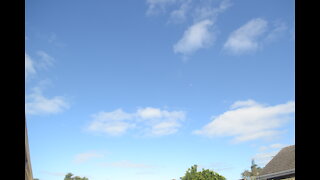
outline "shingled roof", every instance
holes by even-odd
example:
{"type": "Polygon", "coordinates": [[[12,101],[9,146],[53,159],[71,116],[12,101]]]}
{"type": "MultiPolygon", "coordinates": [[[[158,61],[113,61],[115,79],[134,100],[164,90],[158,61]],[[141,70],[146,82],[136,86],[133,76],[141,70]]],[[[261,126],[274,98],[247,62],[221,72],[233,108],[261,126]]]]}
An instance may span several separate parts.
{"type": "Polygon", "coordinates": [[[295,145],[291,145],[284,148],[264,167],[261,172],[260,175],[263,175],[275,173],[279,172],[284,171],[295,169],[295,145]]]}

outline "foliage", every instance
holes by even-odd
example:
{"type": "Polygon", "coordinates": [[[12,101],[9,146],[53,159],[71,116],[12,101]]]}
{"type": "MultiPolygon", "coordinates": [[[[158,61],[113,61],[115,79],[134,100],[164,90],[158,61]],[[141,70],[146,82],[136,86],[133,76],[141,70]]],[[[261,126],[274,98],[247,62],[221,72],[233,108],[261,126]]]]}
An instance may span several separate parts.
{"type": "Polygon", "coordinates": [[[195,165],[193,166],[187,170],[184,176],[179,179],[184,180],[226,180],[226,178],[211,170],[207,169],[202,169],[202,171],[197,171],[197,165],[195,165]]]}
{"type": "Polygon", "coordinates": [[[68,173],[68,175],[67,173],[64,179],[65,180],[90,180],[88,178],[84,177],[82,178],[78,176],[72,177],[74,175],[72,173],[68,173]]]}
{"type": "Polygon", "coordinates": [[[241,174],[244,179],[253,180],[255,180],[255,177],[258,176],[262,169],[263,168],[258,167],[257,163],[256,165],[253,159],[252,161],[251,170],[251,171],[246,170],[241,174]]]}

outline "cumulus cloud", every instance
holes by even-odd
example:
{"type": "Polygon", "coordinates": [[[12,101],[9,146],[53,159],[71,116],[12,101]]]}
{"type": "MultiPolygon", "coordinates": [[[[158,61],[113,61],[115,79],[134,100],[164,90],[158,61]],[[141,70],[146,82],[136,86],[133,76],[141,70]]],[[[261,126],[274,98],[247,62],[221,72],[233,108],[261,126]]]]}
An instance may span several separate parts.
{"type": "Polygon", "coordinates": [[[212,21],[208,20],[204,20],[194,24],[185,31],[181,39],[175,44],[173,48],[175,53],[180,53],[186,55],[188,55],[196,51],[201,48],[207,47],[213,43],[214,39],[214,38],[213,34],[210,29],[212,27],[213,23],[212,21]]]}
{"type": "Polygon", "coordinates": [[[89,132],[90,131],[97,132],[101,132],[114,136],[116,136],[124,134],[127,130],[132,128],[136,126],[135,125],[133,121],[131,121],[132,115],[123,111],[122,109],[118,109],[112,112],[101,112],[93,115],[93,120],[88,127],[89,132]]]}
{"type": "Polygon", "coordinates": [[[224,49],[225,49],[231,52],[231,53],[238,54],[246,53],[254,51],[258,49],[260,44],[259,43],[258,39],[262,34],[266,32],[268,24],[269,23],[265,20],[260,18],[256,18],[251,20],[241,27],[233,32],[231,34],[228,39],[224,45],[224,49]]]}
{"type": "Polygon", "coordinates": [[[107,135],[116,136],[122,135],[129,131],[129,130],[134,129],[145,135],[158,136],[168,135],[177,132],[180,125],[181,121],[185,119],[185,113],[182,111],[172,111],[162,110],[158,108],[148,107],[144,108],[138,108],[135,113],[130,113],[124,112],[121,108],[111,112],[101,112],[93,115],[92,117],[93,119],[88,126],[87,129],[92,132],[99,132],[107,134],[107,135]]]}
{"type": "Polygon", "coordinates": [[[213,118],[212,121],[199,130],[192,132],[195,134],[211,137],[232,136],[234,142],[241,142],[258,139],[272,137],[280,133],[279,127],[280,128],[293,116],[291,116],[295,111],[295,102],[291,101],[284,104],[269,106],[258,103],[252,100],[246,101],[238,101],[231,105],[230,110],[227,111],[213,118]]]}
{"type": "Polygon", "coordinates": [[[51,114],[59,113],[69,108],[69,105],[64,97],[60,96],[57,96],[50,98],[45,97],[42,92],[42,89],[38,87],[34,87],[32,93],[27,95],[26,96],[25,110],[26,114],[32,115],[51,114]]]}

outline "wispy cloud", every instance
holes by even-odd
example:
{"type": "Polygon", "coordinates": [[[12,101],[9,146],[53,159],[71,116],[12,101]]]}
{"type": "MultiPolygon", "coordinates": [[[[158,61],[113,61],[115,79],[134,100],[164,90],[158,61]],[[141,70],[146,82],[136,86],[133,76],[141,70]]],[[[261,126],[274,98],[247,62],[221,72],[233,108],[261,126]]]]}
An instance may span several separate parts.
{"type": "Polygon", "coordinates": [[[270,152],[258,153],[257,154],[253,156],[253,158],[255,161],[255,163],[261,167],[264,167],[279,151],[274,151],[270,152]]]}
{"type": "Polygon", "coordinates": [[[269,23],[265,20],[260,18],[256,18],[251,20],[233,32],[231,34],[228,39],[224,45],[224,49],[225,49],[234,54],[239,54],[246,53],[254,51],[258,49],[260,45],[258,39],[258,38],[262,36],[262,34],[266,32],[268,24],[269,23]]]}
{"type": "Polygon", "coordinates": [[[25,79],[27,79],[31,76],[30,75],[37,73],[36,72],[34,65],[34,62],[26,52],[25,53],[25,79]]]}
{"type": "Polygon", "coordinates": [[[210,29],[208,28],[212,28],[213,22],[209,20],[204,20],[195,24],[190,27],[185,31],[183,36],[173,47],[175,53],[180,53],[185,55],[189,55],[194,52],[201,48],[207,47],[212,44],[214,40],[214,36],[210,29]]]}
{"type": "Polygon", "coordinates": [[[200,49],[210,47],[208,46],[212,45],[216,36],[215,34],[214,25],[219,14],[223,12],[232,5],[230,0],[211,1],[211,0],[198,1],[190,0],[147,0],[148,7],[147,14],[159,14],[159,12],[165,12],[169,11],[170,13],[168,23],[177,23],[188,22],[188,20],[192,20],[192,24],[185,30],[182,36],[178,42],[173,45],[173,49],[174,53],[178,53],[183,55],[184,59],[186,59],[193,53],[200,49]],[[169,10],[169,6],[171,9],[169,10]]]}
{"type": "MultiPolygon", "coordinates": [[[[216,37],[215,27],[215,23],[217,18],[220,13],[224,12],[227,8],[231,6],[230,0],[222,0],[217,7],[213,6],[210,1],[205,1],[195,6],[190,13],[193,19],[193,23],[184,33],[182,37],[173,47],[174,53],[178,53],[182,54],[186,57],[192,54],[200,49],[209,47],[213,44],[216,37]]],[[[186,12],[191,3],[186,3],[177,11],[176,12],[182,17],[186,17],[186,12]]]]}
{"type": "Polygon", "coordinates": [[[232,54],[237,55],[243,54],[250,53],[254,52],[268,43],[274,42],[280,38],[288,29],[287,24],[280,20],[274,21],[270,23],[266,20],[261,18],[256,18],[251,20],[230,34],[227,40],[224,45],[224,49],[232,54]]]}
{"type": "Polygon", "coordinates": [[[205,165],[201,165],[201,164],[197,167],[200,169],[204,168],[205,169],[212,169],[216,172],[225,171],[233,169],[234,167],[230,164],[223,162],[215,162],[205,165]]]}
{"type": "Polygon", "coordinates": [[[279,37],[283,35],[284,33],[288,28],[286,24],[282,21],[278,21],[280,20],[273,22],[272,24],[272,28],[268,34],[267,35],[265,39],[266,42],[271,42],[275,41],[280,38],[279,37]]]}
{"type": "MultiPolygon", "coordinates": [[[[30,115],[34,115],[53,114],[62,112],[70,107],[65,97],[61,96],[56,96],[49,98],[43,95],[44,87],[48,84],[49,80],[43,80],[39,81],[37,85],[31,88],[31,92],[26,94],[25,110],[26,114],[30,115]]],[[[46,69],[53,65],[54,58],[48,54],[44,51],[37,51],[36,54],[40,58],[36,60],[32,59],[25,51],[25,78],[29,80],[31,75],[35,75],[38,71],[46,69]]]]}
{"type": "Polygon", "coordinates": [[[232,6],[232,4],[230,0],[221,0],[219,5],[214,5],[213,6],[212,1],[204,1],[201,3],[197,2],[197,4],[193,4],[195,7],[191,13],[193,18],[194,23],[195,22],[198,22],[207,19],[209,19],[215,22],[218,16],[218,15],[222,13],[230,7],[232,6]]]}
{"type": "Polygon", "coordinates": [[[55,172],[45,171],[41,171],[41,173],[48,174],[48,175],[62,177],[66,175],[68,173],[60,172],[55,172]]]}
{"type": "Polygon", "coordinates": [[[128,161],[119,161],[115,162],[108,162],[100,163],[100,166],[108,167],[125,168],[140,168],[138,169],[152,168],[153,166],[146,164],[140,163],[136,163],[128,161]]]}
{"type": "Polygon", "coordinates": [[[54,58],[44,51],[40,50],[35,53],[39,56],[39,59],[36,64],[38,68],[47,69],[51,66],[53,65],[54,59],[54,58]]]}
{"type": "Polygon", "coordinates": [[[82,153],[75,155],[73,162],[78,163],[76,164],[84,163],[95,158],[99,158],[104,157],[104,154],[96,152],[95,152],[91,151],[93,152],[88,152],[82,153]]]}
{"type": "Polygon", "coordinates": [[[51,33],[48,38],[48,43],[49,43],[56,47],[62,48],[68,46],[63,42],[62,42],[59,40],[57,35],[55,34],[57,33],[51,33]]]}
{"type": "Polygon", "coordinates": [[[289,115],[295,113],[295,103],[291,101],[287,103],[271,106],[264,105],[256,102],[252,100],[247,101],[239,101],[234,103],[229,110],[213,118],[213,119],[210,123],[206,125],[201,129],[193,132],[195,134],[211,137],[232,136],[234,142],[241,142],[265,138],[273,137],[281,132],[278,128],[280,128],[293,117],[289,115]]]}
{"type": "Polygon", "coordinates": [[[40,50],[36,52],[36,55],[40,58],[31,58],[30,55],[25,52],[25,75],[26,79],[29,78],[30,75],[32,75],[36,74],[36,72],[42,69],[43,69],[47,70],[49,67],[53,65],[54,59],[54,58],[44,51],[40,50]]]}
{"type": "Polygon", "coordinates": [[[170,13],[169,22],[176,23],[181,23],[186,21],[187,20],[188,12],[191,8],[192,7],[191,4],[192,1],[190,0],[187,0],[183,1],[179,8],[174,10],[170,13]]]}
{"type": "Polygon", "coordinates": [[[259,150],[260,152],[256,154],[252,157],[259,166],[263,167],[277,154],[280,150],[289,145],[278,143],[273,143],[275,144],[266,145],[268,146],[263,146],[259,147],[259,150]]]}
{"type": "Polygon", "coordinates": [[[166,11],[166,7],[169,5],[173,4],[174,3],[178,1],[176,0],[146,0],[147,6],[148,4],[147,15],[153,15],[165,12],[166,11]]]}
{"type": "Polygon", "coordinates": [[[92,132],[99,132],[107,134],[107,135],[116,136],[122,135],[128,132],[129,130],[134,129],[140,133],[145,135],[158,136],[168,135],[177,132],[180,126],[180,122],[185,119],[185,112],[181,111],[172,111],[162,110],[158,108],[148,107],[144,108],[139,108],[133,113],[129,113],[125,112],[121,109],[109,112],[100,112],[92,116],[93,119],[86,129],[92,132]]]}
{"type": "Polygon", "coordinates": [[[280,149],[288,145],[277,143],[276,144],[272,144],[267,146],[262,146],[258,149],[261,151],[264,151],[272,149],[280,149]]]}

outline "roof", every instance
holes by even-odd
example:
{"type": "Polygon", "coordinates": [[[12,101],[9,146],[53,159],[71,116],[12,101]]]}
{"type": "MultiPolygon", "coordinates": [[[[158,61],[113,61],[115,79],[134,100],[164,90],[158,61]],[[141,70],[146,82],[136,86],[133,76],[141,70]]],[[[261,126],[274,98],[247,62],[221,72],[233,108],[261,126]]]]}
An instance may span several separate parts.
{"type": "Polygon", "coordinates": [[[295,145],[290,145],[292,146],[288,146],[282,149],[262,170],[260,174],[260,175],[264,175],[274,173],[295,169],[295,145]]]}

